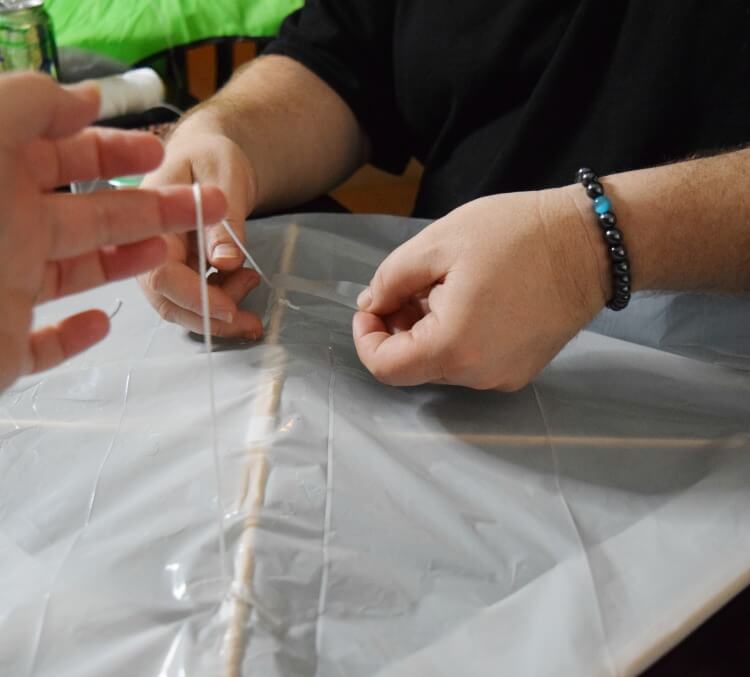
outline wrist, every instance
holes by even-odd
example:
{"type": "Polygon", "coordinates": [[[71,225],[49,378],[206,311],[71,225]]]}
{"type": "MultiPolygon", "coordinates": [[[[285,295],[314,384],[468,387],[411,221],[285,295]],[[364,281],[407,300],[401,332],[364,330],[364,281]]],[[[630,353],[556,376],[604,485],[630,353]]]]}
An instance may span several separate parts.
{"type": "Polygon", "coordinates": [[[560,249],[561,268],[575,287],[577,296],[588,320],[592,318],[605,307],[607,300],[611,297],[613,284],[609,257],[589,199],[584,191],[578,183],[560,188],[542,191],[545,200],[555,205],[557,226],[564,245],[560,249]]]}
{"type": "Polygon", "coordinates": [[[653,227],[655,214],[650,215],[649,223],[652,228],[644,228],[644,207],[633,193],[627,189],[627,175],[615,175],[604,178],[595,176],[591,170],[586,170],[594,177],[564,188],[580,215],[581,224],[588,237],[592,253],[597,261],[600,273],[600,284],[605,293],[608,307],[618,311],[626,307],[632,291],[656,287],[660,268],[658,264],[658,244],[656,240],[662,229],[653,227]]]}
{"type": "MultiPolygon", "coordinates": [[[[661,247],[658,240],[664,229],[658,224],[660,217],[660,210],[650,209],[648,199],[644,200],[646,196],[640,191],[634,191],[630,185],[630,173],[606,176],[599,179],[617,217],[617,227],[622,233],[631,268],[630,283],[632,291],[638,291],[663,287],[659,280],[660,270],[664,267],[659,265],[661,247]]],[[[582,186],[577,185],[584,199],[588,199],[582,186]]],[[[594,222],[594,215],[589,205],[589,211],[594,222]]]]}

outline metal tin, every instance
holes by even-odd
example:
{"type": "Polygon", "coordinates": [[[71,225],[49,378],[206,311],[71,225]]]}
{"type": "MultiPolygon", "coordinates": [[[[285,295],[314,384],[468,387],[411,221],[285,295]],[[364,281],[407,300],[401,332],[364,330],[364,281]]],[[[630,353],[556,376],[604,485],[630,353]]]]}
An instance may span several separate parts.
{"type": "Polygon", "coordinates": [[[43,71],[58,79],[59,67],[52,21],[44,6],[43,0],[22,0],[12,4],[0,5],[0,72],[27,70],[43,71]]]}

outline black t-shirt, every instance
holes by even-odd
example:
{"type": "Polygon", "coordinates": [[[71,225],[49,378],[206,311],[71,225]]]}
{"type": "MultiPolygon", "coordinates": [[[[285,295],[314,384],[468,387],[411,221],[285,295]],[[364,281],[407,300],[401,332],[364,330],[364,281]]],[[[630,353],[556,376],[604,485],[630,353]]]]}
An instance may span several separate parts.
{"type": "Polygon", "coordinates": [[[302,9],[289,17],[267,52],[288,55],[304,64],[329,84],[349,104],[372,141],[374,165],[399,173],[412,154],[426,166],[415,209],[415,216],[436,217],[480,195],[571,184],[577,167],[587,165],[604,174],[653,165],[750,143],[750,2],[740,0],[447,0],[308,0],[302,9]]]}

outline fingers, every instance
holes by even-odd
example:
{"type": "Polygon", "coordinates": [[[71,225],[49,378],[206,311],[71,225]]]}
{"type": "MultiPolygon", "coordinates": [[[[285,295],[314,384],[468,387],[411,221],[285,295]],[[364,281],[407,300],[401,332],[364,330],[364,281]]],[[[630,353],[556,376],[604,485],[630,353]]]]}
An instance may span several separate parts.
{"type": "Polygon", "coordinates": [[[247,268],[243,268],[229,273],[222,273],[219,280],[217,282],[225,293],[237,304],[243,300],[251,290],[255,289],[260,284],[260,277],[257,271],[247,268]]]}
{"type": "Polygon", "coordinates": [[[150,133],[91,128],[70,137],[51,142],[41,140],[30,147],[27,165],[37,174],[41,189],[47,190],[76,181],[85,181],[144,173],[158,166],[164,155],[162,143],[150,133]]]}
{"type": "Polygon", "coordinates": [[[40,294],[36,302],[40,303],[89,289],[111,281],[133,276],[151,269],[162,263],[166,256],[166,244],[162,238],[152,238],[137,243],[104,249],[77,257],[47,263],[40,294]]]}
{"type": "Polygon", "coordinates": [[[379,316],[364,312],[357,312],[353,319],[353,332],[356,350],[360,359],[366,368],[379,380],[389,385],[408,386],[443,380],[440,364],[433,354],[436,330],[436,319],[434,314],[429,314],[417,322],[411,329],[393,334],[389,332],[385,321],[379,316]]]}
{"type": "Polygon", "coordinates": [[[106,314],[97,310],[89,311],[67,318],[55,326],[44,328],[31,334],[30,339],[31,369],[30,374],[52,368],[65,360],[97,343],[107,335],[109,328],[109,320],[106,314]]]}
{"type": "Polygon", "coordinates": [[[391,253],[378,268],[368,288],[357,298],[360,310],[380,315],[390,314],[398,310],[411,298],[427,290],[442,279],[447,272],[446,259],[442,249],[432,244],[432,237],[428,229],[411,239],[391,253]]]}
{"type": "MultiPolygon", "coordinates": [[[[226,338],[243,338],[249,340],[259,340],[263,334],[263,324],[257,316],[249,312],[240,310],[236,315],[232,324],[213,319],[210,323],[211,336],[226,338]]],[[[157,309],[160,316],[166,321],[178,324],[197,334],[203,334],[203,324],[201,315],[197,314],[178,306],[167,299],[163,297],[157,309]]]]}
{"type": "MultiPolygon", "coordinates": [[[[154,307],[158,310],[162,302],[162,297],[191,314],[200,317],[201,313],[200,288],[200,279],[197,273],[186,265],[176,261],[170,261],[144,277],[144,286],[154,307]]],[[[208,285],[208,299],[211,318],[233,325],[238,313],[237,303],[259,284],[259,278],[256,272],[248,269],[240,269],[224,280],[221,287],[213,284],[208,285]]],[[[180,322],[176,319],[171,321],[180,322]]]]}
{"type": "Polygon", "coordinates": [[[404,386],[445,381],[440,358],[450,339],[438,322],[438,315],[430,310],[432,300],[440,290],[438,283],[447,277],[450,252],[432,225],[390,254],[378,268],[368,289],[361,294],[358,300],[360,311],[353,318],[353,331],[356,349],[361,361],[377,379],[387,384],[404,386]]]}
{"type": "MultiPolygon", "coordinates": [[[[196,272],[180,262],[170,262],[139,279],[149,301],[164,320],[179,324],[196,333],[203,333],[199,284],[199,278],[196,272]]],[[[212,284],[208,285],[209,307],[211,318],[210,329],[213,336],[224,337],[239,337],[256,341],[263,333],[262,321],[255,315],[237,308],[237,304],[245,295],[259,284],[259,278],[256,272],[248,269],[242,269],[222,276],[221,287],[212,284]]],[[[216,275],[210,281],[216,281],[216,275]]]]}
{"type": "Polygon", "coordinates": [[[96,86],[90,83],[63,88],[47,76],[37,73],[4,74],[0,80],[0,100],[14,104],[0,106],[0,128],[3,132],[0,144],[7,148],[18,147],[38,137],[58,138],[70,135],[80,130],[95,120],[98,113],[100,97],[96,86]]]}
{"type": "MultiPolygon", "coordinates": [[[[159,234],[183,231],[195,227],[196,220],[192,188],[180,186],[155,190],[138,190],[108,191],[84,195],[53,194],[45,196],[47,215],[54,233],[54,239],[49,257],[54,260],[74,257],[107,246],[127,243],[145,239],[159,234]]],[[[204,223],[214,223],[223,217],[226,206],[225,200],[220,190],[214,187],[202,187],[204,223]]]]}
{"type": "MultiPolygon", "coordinates": [[[[198,274],[188,266],[178,261],[169,261],[145,276],[145,286],[152,296],[154,306],[158,311],[162,296],[173,303],[178,307],[182,308],[194,314],[200,315],[201,311],[200,290],[200,279],[198,274]]],[[[208,293],[209,310],[211,318],[232,324],[237,311],[235,302],[221,288],[209,284],[208,293]]]]}

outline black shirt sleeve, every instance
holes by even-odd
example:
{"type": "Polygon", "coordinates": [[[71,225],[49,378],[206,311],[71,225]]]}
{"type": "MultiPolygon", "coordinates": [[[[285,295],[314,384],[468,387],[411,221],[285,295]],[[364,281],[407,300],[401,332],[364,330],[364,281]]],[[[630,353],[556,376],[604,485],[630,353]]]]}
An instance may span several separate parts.
{"type": "Polygon", "coordinates": [[[371,162],[380,168],[393,173],[402,173],[411,155],[407,134],[396,101],[393,55],[395,8],[397,0],[307,0],[302,8],[289,16],[282,25],[278,38],[265,50],[264,54],[281,54],[297,60],[326,82],[349,105],[371,142],[371,162]]]}

